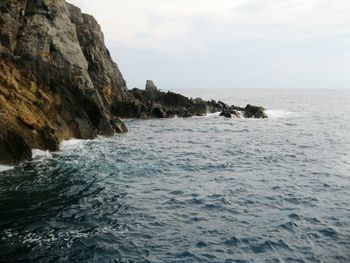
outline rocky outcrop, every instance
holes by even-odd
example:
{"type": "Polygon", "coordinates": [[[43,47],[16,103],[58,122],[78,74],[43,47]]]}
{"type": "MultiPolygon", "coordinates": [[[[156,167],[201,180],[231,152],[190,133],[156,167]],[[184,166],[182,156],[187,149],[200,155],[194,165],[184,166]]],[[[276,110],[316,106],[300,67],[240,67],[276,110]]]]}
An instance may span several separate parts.
{"type": "Polygon", "coordinates": [[[31,158],[32,153],[31,149],[27,143],[26,143],[22,137],[17,134],[10,131],[6,131],[1,133],[0,142],[0,158],[3,163],[13,163],[17,161],[20,161],[25,160],[31,158]]]}
{"type": "Polygon", "coordinates": [[[111,105],[113,100],[125,100],[128,95],[125,82],[118,68],[111,58],[108,51],[105,47],[102,33],[97,23],[93,17],[82,14],[79,9],[68,4],[63,0],[43,0],[31,1],[5,0],[0,3],[0,127],[0,162],[10,163],[27,158],[31,154],[16,155],[6,154],[8,147],[3,145],[11,145],[10,139],[15,135],[22,145],[26,145],[25,149],[30,148],[57,150],[59,141],[70,138],[92,138],[97,135],[111,135],[117,132],[126,132],[126,127],[117,117],[111,113],[111,105]]]}
{"type": "Polygon", "coordinates": [[[253,106],[249,104],[244,108],[235,106],[223,106],[223,109],[219,115],[227,118],[237,117],[238,118],[267,118],[267,115],[265,114],[265,110],[263,107],[253,106]]]}
{"type": "Polygon", "coordinates": [[[247,118],[268,118],[266,114],[265,113],[265,109],[262,107],[254,106],[249,104],[245,107],[244,112],[244,117],[247,118]]]}
{"type": "Polygon", "coordinates": [[[220,116],[226,117],[227,118],[231,118],[233,117],[240,118],[244,116],[242,114],[241,111],[233,109],[227,108],[225,110],[224,108],[220,114],[220,116]]]}
{"type": "Polygon", "coordinates": [[[147,79],[146,84],[145,90],[149,92],[155,92],[159,89],[157,87],[152,80],[148,80],[147,79]]]}
{"type": "Polygon", "coordinates": [[[205,101],[199,98],[194,99],[185,97],[183,95],[168,91],[169,92],[163,92],[157,89],[153,81],[147,80],[145,90],[135,88],[127,92],[131,95],[131,99],[123,101],[115,101],[112,108],[113,113],[123,118],[170,118],[175,116],[182,117],[202,116],[208,113],[221,112],[220,115],[229,118],[235,117],[240,118],[267,118],[264,112],[264,108],[248,105],[244,108],[226,104],[220,101],[217,102],[213,100],[209,101],[205,101]]]}
{"type": "MultiPolygon", "coordinates": [[[[186,117],[204,114],[208,112],[220,111],[230,107],[224,103],[212,101],[207,102],[200,99],[190,99],[177,93],[159,91],[153,81],[147,81],[146,90],[133,89],[129,91],[118,67],[113,61],[104,43],[104,38],[99,25],[92,16],[82,13],[80,9],[61,0],[1,0],[0,5],[0,163],[14,163],[31,157],[31,149],[35,148],[53,151],[59,149],[59,142],[65,139],[74,138],[86,139],[101,135],[107,136],[128,131],[126,125],[118,118],[162,118],[175,116],[186,117]]],[[[261,109],[250,106],[245,113],[245,117],[262,117],[261,109]]]]}
{"type": "Polygon", "coordinates": [[[211,112],[217,112],[222,109],[222,105],[214,101],[205,101],[199,98],[194,99],[183,96],[183,95],[168,91],[169,92],[163,92],[157,89],[153,81],[147,80],[145,90],[135,88],[127,92],[131,95],[131,99],[120,102],[121,101],[115,101],[112,108],[113,114],[120,116],[123,118],[169,118],[177,116],[180,117],[184,117],[201,116],[211,112]]]}

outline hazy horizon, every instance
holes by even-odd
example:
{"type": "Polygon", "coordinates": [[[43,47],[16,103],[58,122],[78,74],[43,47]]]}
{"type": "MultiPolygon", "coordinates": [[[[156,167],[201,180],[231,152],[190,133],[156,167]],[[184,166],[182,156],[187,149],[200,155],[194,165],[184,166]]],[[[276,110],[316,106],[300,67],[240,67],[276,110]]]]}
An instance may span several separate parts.
{"type": "Polygon", "coordinates": [[[217,1],[203,0],[172,1],[162,0],[132,0],[127,2],[107,0],[96,1],[88,0],[70,0],[70,2],[80,7],[83,12],[93,15],[101,25],[107,45],[126,80],[129,88],[138,87],[143,89],[146,79],[153,79],[162,90],[197,89],[213,89],[217,88],[232,89],[350,89],[350,71],[350,2],[345,0],[285,0],[281,1],[273,0],[264,1],[250,0],[221,0],[217,1]]]}

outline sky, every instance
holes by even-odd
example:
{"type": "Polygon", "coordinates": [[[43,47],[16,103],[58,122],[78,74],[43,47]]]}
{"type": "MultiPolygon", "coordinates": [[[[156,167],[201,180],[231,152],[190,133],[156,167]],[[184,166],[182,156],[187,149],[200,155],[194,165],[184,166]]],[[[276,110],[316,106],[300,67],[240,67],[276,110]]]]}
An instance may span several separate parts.
{"type": "Polygon", "coordinates": [[[143,88],[147,79],[153,79],[159,88],[166,90],[175,90],[190,88],[216,89],[220,88],[231,89],[257,89],[261,88],[278,89],[350,89],[350,0],[127,0],[67,0],[82,9],[83,12],[91,14],[97,19],[103,30],[107,46],[123,74],[129,88],[143,88]]]}

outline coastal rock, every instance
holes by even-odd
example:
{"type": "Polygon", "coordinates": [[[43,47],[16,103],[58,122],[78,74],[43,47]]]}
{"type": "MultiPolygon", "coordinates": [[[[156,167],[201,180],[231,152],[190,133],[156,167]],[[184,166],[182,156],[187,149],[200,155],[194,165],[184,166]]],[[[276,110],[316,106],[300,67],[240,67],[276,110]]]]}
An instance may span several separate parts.
{"type": "Polygon", "coordinates": [[[222,116],[228,118],[232,118],[233,116],[237,118],[242,118],[242,113],[240,113],[245,111],[246,110],[240,107],[237,107],[233,105],[231,106],[226,106],[225,104],[225,106],[220,114],[220,116],[222,116]]]}
{"type": "Polygon", "coordinates": [[[232,118],[232,114],[231,113],[228,109],[224,109],[220,114],[220,116],[222,116],[228,118],[232,118]]]}
{"type": "Polygon", "coordinates": [[[152,80],[148,80],[147,79],[146,84],[145,90],[148,92],[155,92],[159,89],[157,87],[152,80]]]}
{"type": "Polygon", "coordinates": [[[244,108],[244,117],[247,118],[267,118],[267,115],[265,113],[265,109],[263,107],[253,106],[249,104],[244,108]]]}
{"type": "Polygon", "coordinates": [[[81,49],[88,64],[88,74],[94,87],[98,92],[103,102],[104,106],[109,110],[113,100],[124,100],[128,98],[126,83],[116,63],[114,63],[109,52],[104,43],[104,37],[100,26],[92,15],[83,14],[79,8],[67,3],[70,21],[75,25],[78,42],[81,49]]]}
{"type": "MultiPolygon", "coordinates": [[[[63,0],[52,1],[48,0],[31,1],[7,0],[0,3],[0,11],[0,127],[11,128],[11,135],[15,134],[24,141],[29,148],[36,148],[44,150],[58,150],[59,141],[73,137],[84,139],[92,138],[98,135],[111,135],[117,132],[126,132],[126,128],[118,118],[111,113],[111,105],[113,100],[125,100],[130,96],[127,92],[126,83],[104,44],[103,35],[97,22],[93,17],[81,13],[80,9],[68,4],[63,0]]],[[[10,152],[3,142],[0,150],[3,154],[0,158],[0,162],[19,161],[31,155],[25,154],[21,147],[12,147],[10,152]],[[9,159],[4,155],[8,151],[9,159]]],[[[0,133],[2,140],[8,138],[8,131],[3,129],[0,133]]]]}
{"type": "MultiPolygon", "coordinates": [[[[124,101],[125,102],[116,101],[113,106],[113,113],[123,118],[168,118],[176,116],[181,117],[203,116],[207,113],[216,112],[222,110],[222,106],[214,101],[205,101],[199,98],[191,99],[180,94],[168,91],[169,92],[163,92],[155,88],[153,81],[150,88],[143,90],[136,88],[128,91],[133,99],[124,101]]],[[[148,80],[146,86],[151,83],[148,80]]]]}
{"type": "Polygon", "coordinates": [[[19,135],[18,134],[11,131],[2,131],[0,135],[0,162],[2,163],[11,164],[15,164],[16,162],[25,160],[31,158],[32,154],[31,149],[27,142],[19,135]]]}
{"type": "MultiPolygon", "coordinates": [[[[118,67],[113,61],[105,45],[100,26],[92,16],[82,13],[80,9],[62,0],[38,0],[34,1],[4,0],[0,4],[0,163],[14,163],[31,157],[31,149],[50,150],[58,150],[60,141],[71,138],[90,139],[100,135],[108,136],[118,133],[127,132],[127,128],[120,118],[160,118],[201,116],[209,113],[227,110],[234,114],[232,107],[222,102],[206,101],[198,98],[194,99],[172,92],[161,92],[152,80],[147,80],[145,90],[134,89],[128,90],[124,79],[118,67]]],[[[261,118],[265,116],[262,108],[248,105],[245,109],[241,109],[245,117],[261,118]]]]}

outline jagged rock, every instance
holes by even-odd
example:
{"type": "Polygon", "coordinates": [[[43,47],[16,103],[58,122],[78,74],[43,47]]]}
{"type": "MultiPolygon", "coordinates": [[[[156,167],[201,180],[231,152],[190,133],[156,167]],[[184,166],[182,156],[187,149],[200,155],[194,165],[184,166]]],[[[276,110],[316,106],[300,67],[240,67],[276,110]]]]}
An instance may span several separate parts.
{"type": "Polygon", "coordinates": [[[111,123],[117,133],[124,133],[128,132],[128,130],[124,122],[122,122],[119,118],[115,118],[111,120],[111,123]]]}
{"type": "Polygon", "coordinates": [[[14,132],[10,131],[2,131],[0,134],[0,163],[14,164],[19,161],[22,161],[31,158],[32,154],[31,149],[27,142],[21,136],[14,132]]]}
{"type": "Polygon", "coordinates": [[[155,92],[159,89],[157,87],[152,80],[147,80],[146,83],[145,90],[149,92],[155,92]]]}
{"type": "Polygon", "coordinates": [[[244,117],[249,118],[267,118],[267,115],[265,113],[265,109],[263,107],[253,106],[249,104],[244,108],[244,117]]]}
{"type": "Polygon", "coordinates": [[[238,107],[234,105],[230,106],[220,101],[218,102],[213,100],[209,101],[205,101],[199,98],[191,99],[179,94],[171,92],[164,92],[157,90],[142,90],[136,88],[129,90],[129,94],[131,94],[133,99],[122,102],[115,102],[112,108],[113,113],[124,118],[167,118],[176,116],[181,117],[201,116],[207,113],[217,112],[221,111],[221,115],[231,119],[233,115],[238,118],[244,117],[251,118],[265,118],[264,109],[260,107],[250,106],[250,105],[245,108],[238,107]],[[247,115],[244,111],[248,111],[247,115]]]}
{"type": "Polygon", "coordinates": [[[228,107],[230,108],[224,108],[222,112],[221,111],[220,116],[222,116],[228,118],[232,118],[233,116],[237,118],[241,118],[242,116],[240,112],[242,109],[238,107],[232,106],[228,107]]]}
{"type": "Polygon", "coordinates": [[[222,116],[228,118],[232,118],[232,114],[231,113],[228,109],[224,109],[220,114],[220,116],[222,116]]]}
{"type": "Polygon", "coordinates": [[[123,103],[118,102],[114,104],[113,110],[115,114],[124,118],[167,118],[176,116],[181,117],[201,116],[209,112],[216,112],[222,109],[220,105],[215,102],[207,102],[200,99],[191,99],[179,94],[171,92],[164,92],[157,90],[152,90],[152,92],[135,88],[135,89],[128,91],[132,95],[134,99],[123,103]]]}
{"type": "Polygon", "coordinates": [[[164,118],[169,117],[162,107],[155,107],[151,109],[150,116],[158,118],[164,118]]]}
{"type": "MultiPolygon", "coordinates": [[[[0,126],[8,127],[28,144],[29,148],[38,148],[44,150],[57,150],[59,141],[73,137],[85,139],[94,137],[98,135],[111,135],[117,132],[126,132],[126,127],[111,112],[112,101],[125,100],[130,96],[126,88],[126,83],[104,44],[103,35],[97,22],[93,17],[81,13],[80,9],[68,4],[63,0],[43,0],[33,1],[7,0],[0,3],[0,11],[0,126]]],[[[0,131],[0,136],[6,139],[5,131],[0,131]]],[[[12,156],[23,156],[20,154],[12,156]]]]}
{"type": "Polygon", "coordinates": [[[48,126],[46,126],[40,130],[39,133],[40,135],[43,140],[43,144],[45,144],[48,151],[55,151],[59,149],[59,142],[55,134],[55,130],[52,128],[48,126]]]}
{"type": "Polygon", "coordinates": [[[123,100],[128,98],[126,83],[116,63],[114,63],[109,52],[104,43],[104,37],[99,24],[97,22],[93,16],[87,14],[83,14],[79,8],[67,3],[67,5],[71,22],[76,26],[76,31],[79,44],[88,63],[88,74],[95,88],[99,93],[104,102],[105,107],[109,107],[114,100],[123,100]]]}
{"type": "Polygon", "coordinates": [[[221,101],[218,101],[218,104],[220,108],[225,109],[229,109],[229,105],[228,105],[221,101]]]}

